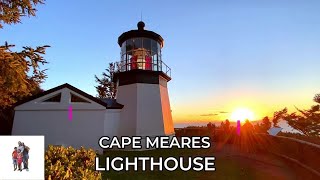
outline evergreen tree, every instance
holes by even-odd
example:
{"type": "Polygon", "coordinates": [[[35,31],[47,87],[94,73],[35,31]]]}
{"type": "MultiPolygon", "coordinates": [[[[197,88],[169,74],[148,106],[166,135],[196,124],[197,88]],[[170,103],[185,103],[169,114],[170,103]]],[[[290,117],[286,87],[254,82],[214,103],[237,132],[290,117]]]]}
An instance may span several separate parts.
{"type": "Polygon", "coordinates": [[[304,110],[303,110],[296,108],[298,112],[297,114],[296,112],[289,114],[285,115],[284,118],[288,123],[290,126],[307,136],[320,136],[320,95],[316,94],[314,98],[314,101],[319,104],[313,106],[312,105],[310,109],[304,110]]]}
{"type": "Polygon", "coordinates": [[[113,81],[114,74],[116,71],[116,64],[114,63],[109,63],[109,67],[102,73],[102,77],[100,78],[95,75],[95,80],[98,84],[98,86],[95,86],[96,90],[98,94],[97,97],[102,98],[108,98],[115,99],[117,90],[116,85],[113,81]]]}
{"type": "Polygon", "coordinates": [[[273,118],[272,123],[273,121],[273,126],[276,127],[278,127],[278,124],[279,120],[283,118],[283,117],[287,112],[287,108],[285,108],[282,110],[274,112],[273,118]]]}
{"type": "MultiPolygon", "coordinates": [[[[45,70],[41,70],[40,66],[46,64],[47,62],[43,57],[48,46],[39,46],[35,48],[27,46],[24,46],[21,51],[14,51],[11,49],[15,46],[6,42],[5,41],[4,45],[0,45],[0,134],[11,134],[11,131],[14,113],[13,106],[16,102],[26,97],[37,93],[41,91],[40,84],[47,78],[45,70]]],[[[26,16],[35,16],[36,11],[35,6],[39,4],[43,4],[45,0],[0,0],[0,29],[4,28],[4,23],[9,25],[19,23],[21,22],[21,17],[26,16]]]]}
{"type": "Polygon", "coordinates": [[[262,120],[262,122],[260,126],[261,126],[261,131],[264,133],[268,131],[271,127],[271,123],[268,117],[269,116],[265,116],[262,120]]]}

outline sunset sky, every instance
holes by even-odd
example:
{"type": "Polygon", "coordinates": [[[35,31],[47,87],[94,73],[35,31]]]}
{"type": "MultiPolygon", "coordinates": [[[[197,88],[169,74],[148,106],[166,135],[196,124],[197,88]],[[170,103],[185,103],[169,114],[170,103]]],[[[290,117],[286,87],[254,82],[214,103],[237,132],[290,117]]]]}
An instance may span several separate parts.
{"type": "Polygon", "coordinates": [[[166,0],[157,1],[138,0],[134,1],[126,0],[108,1],[48,0],[45,5],[38,6],[37,17],[23,18],[22,24],[12,25],[5,25],[4,29],[0,29],[0,43],[6,41],[17,46],[16,51],[23,46],[51,45],[44,57],[51,63],[46,65],[48,78],[41,88],[49,89],[64,83],[68,83],[92,95],[96,96],[94,74],[100,75],[110,62],[119,61],[120,57],[120,49],[117,43],[117,39],[123,32],[137,28],[136,23],[140,21],[141,11],[143,15],[142,19],[146,25],[146,29],[159,33],[165,40],[162,52],[164,62],[172,68],[172,79],[169,83],[169,91],[174,122],[207,122],[213,120],[223,120],[230,117],[232,112],[238,108],[247,108],[253,111],[256,120],[284,107],[294,110],[294,106],[306,108],[313,104],[312,99],[315,94],[320,92],[320,10],[320,0],[298,1],[294,0],[244,1],[240,0],[228,1],[221,0],[193,1],[189,0],[179,1],[166,0]]]}

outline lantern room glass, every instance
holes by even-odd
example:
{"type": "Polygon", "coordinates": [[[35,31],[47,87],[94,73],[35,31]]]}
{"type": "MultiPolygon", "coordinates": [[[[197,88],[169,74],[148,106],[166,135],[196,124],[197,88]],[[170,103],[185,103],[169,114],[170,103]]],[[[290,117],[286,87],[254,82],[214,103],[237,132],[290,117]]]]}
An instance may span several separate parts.
{"type": "Polygon", "coordinates": [[[122,43],[121,48],[121,62],[120,66],[121,71],[127,71],[137,69],[147,70],[158,71],[162,71],[161,47],[160,45],[161,44],[156,41],[152,39],[141,37],[137,38],[133,38],[129,39],[122,43]]]}

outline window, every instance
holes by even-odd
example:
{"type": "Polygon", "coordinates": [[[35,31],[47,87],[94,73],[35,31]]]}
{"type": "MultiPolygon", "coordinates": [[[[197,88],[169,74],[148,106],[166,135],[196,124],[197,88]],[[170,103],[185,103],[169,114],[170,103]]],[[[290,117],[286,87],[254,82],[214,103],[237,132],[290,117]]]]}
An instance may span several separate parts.
{"type": "Polygon", "coordinates": [[[61,93],[55,95],[54,96],[47,99],[42,102],[60,102],[61,100],[61,93]]]}
{"type": "Polygon", "coordinates": [[[133,48],[133,43],[132,39],[130,39],[126,41],[126,51],[128,52],[132,50],[133,48]]]}
{"type": "Polygon", "coordinates": [[[157,53],[158,51],[158,43],[156,41],[152,40],[151,43],[151,49],[152,53],[157,53]]]}
{"type": "Polygon", "coordinates": [[[135,38],[134,40],[133,38],[134,49],[137,49],[142,48],[142,39],[140,38],[135,38]]]}
{"type": "Polygon", "coordinates": [[[143,46],[146,50],[150,51],[151,49],[151,39],[145,38],[143,40],[143,46]]]}
{"type": "Polygon", "coordinates": [[[121,55],[125,54],[126,52],[126,41],[122,43],[121,48],[121,55]]]}
{"type": "Polygon", "coordinates": [[[90,103],[90,102],[78,96],[73,94],[74,93],[70,93],[71,97],[71,102],[77,102],[86,103],[90,103]]]}
{"type": "Polygon", "coordinates": [[[157,51],[158,55],[161,55],[161,48],[160,43],[157,43],[157,51]]]}

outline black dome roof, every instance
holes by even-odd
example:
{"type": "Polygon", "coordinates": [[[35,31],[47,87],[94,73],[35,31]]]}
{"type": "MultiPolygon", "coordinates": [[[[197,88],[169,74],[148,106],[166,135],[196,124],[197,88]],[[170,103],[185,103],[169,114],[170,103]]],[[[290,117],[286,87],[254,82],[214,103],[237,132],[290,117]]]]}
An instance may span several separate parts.
{"type": "Polygon", "coordinates": [[[161,47],[163,47],[164,43],[164,41],[162,37],[158,34],[152,31],[144,30],[145,24],[143,21],[139,21],[137,25],[138,29],[137,30],[133,30],[125,32],[119,36],[118,41],[119,46],[121,47],[122,43],[127,40],[131,38],[142,37],[149,38],[154,40],[160,43],[161,47]]]}

